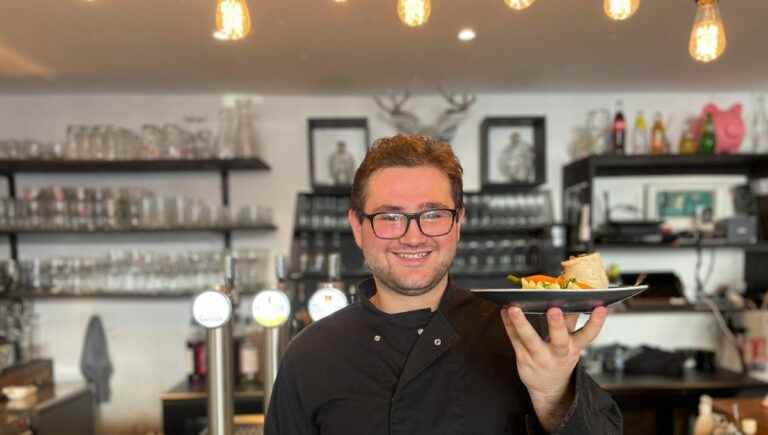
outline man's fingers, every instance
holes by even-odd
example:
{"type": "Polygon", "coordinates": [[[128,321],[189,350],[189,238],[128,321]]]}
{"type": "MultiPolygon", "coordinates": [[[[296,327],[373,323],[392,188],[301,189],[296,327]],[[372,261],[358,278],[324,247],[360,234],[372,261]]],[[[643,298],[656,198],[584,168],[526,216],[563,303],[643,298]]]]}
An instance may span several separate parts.
{"type": "Polygon", "coordinates": [[[535,355],[540,352],[545,344],[536,331],[529,322],[520,308],[514,306],[507,309],[507,313],[509,318],[510,323],[524,347],[531,355],[535,355]]]}
{"type": "Polygon", "coordinates": [[[555,355],[560,356],[565,356],[568,354],[570,341],[570,334],[562,311],[558,308],[551,308],[546,312],[550,344],[555,355]]]}
{"type": "Polygon", "coordinates": [[[577,332],[573,335],[573,339],[576,345],[579,349],[585,349],[597,336],[603,327],[607,314],[607,309],[604,307],[597,307],[592,312],[586,324],[577,332]]]}
{"type": "Polygon", "coordinates": [[[503,308],[501,311],[501,315],[505,326],[506,331],[516,353],[521,357],[528,357],[529,355],[516,331],[514,326],[509,316],[507,308],[503,308]]]}
{"type": "Polygon", "coordinates": [[[578,322],[579,316],[578,312],[577,314],[571,314],[565,315],[565,320],[567,327],[570,332],[574,332],[575,329],[578,322]]]}

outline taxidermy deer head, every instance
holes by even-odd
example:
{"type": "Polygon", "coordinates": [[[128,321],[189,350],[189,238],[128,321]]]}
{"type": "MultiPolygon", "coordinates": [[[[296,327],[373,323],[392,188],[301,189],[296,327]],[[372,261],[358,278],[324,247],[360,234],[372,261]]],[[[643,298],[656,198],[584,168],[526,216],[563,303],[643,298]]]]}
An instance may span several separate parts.
{"type": "Polygon", "coordinates": [[[410,91],[398,92],[391,92],[383,98],[374,96],[377,105],[386,112],[389,123],[393,125],[399,133],[423,135],[435,138],[445,142],[450,143],[454,136],[459,124],[468,115],[468,109],[476,102],[476,96],[468,93],[459,94],[446,92],[442,87],[438,89],[449,105],[438,117],[433,124],[426,125],[422,123],[418,116],[402,108],[410,97],[410,91]]]}

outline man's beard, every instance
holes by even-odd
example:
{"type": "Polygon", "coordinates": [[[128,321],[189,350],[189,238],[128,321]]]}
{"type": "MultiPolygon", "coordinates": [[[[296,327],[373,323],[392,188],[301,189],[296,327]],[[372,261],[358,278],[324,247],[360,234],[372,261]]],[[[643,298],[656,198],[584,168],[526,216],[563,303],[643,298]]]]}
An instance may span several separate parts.
{"type": "Polygon", "coordinates": [[[454,256],[450,255],[443,263],[439,263],[435,272],[431,279],[426,283],[422,285],[418,285],[407,282],[407,277],[403,279],[395,277],[385,269],[377,266],[366,261],[366,265],[371,271],[375,278],[379,280],[388,289],[396,293],[406,296],[419,296],[427,293],[435,287],[447,274],[454,256]]]}

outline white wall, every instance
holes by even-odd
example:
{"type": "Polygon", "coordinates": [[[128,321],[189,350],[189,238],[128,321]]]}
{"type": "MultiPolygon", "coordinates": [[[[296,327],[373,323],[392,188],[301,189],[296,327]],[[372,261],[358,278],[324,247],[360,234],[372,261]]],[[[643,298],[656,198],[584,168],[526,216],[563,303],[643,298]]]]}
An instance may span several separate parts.
{"type": "MultiPolygon", "coordinates": [[[[41,339],[48,354],[54,358],[58,380],[79,378],[79,356],[89,315],[99,314],[105,324],[115,371],[113,401],[102,409],[110,433],[118,433],[114,427],[144,421],[159,425],[160,415],[159,394],[185,377],[184,341],[188,332],[190,301],[112,300],[85,299],[79,300],[35,302],[41,321],[41,339]]],[[[235,246],[261,246],[287,252],[291,235],[295,193],[309,188],[306,122],[309,117],[368,117],[372,139],[393,132],[370,97],[339,97],[255,96],[258,134],[262,142],[265,160],[273,167],[268,173],[243,172],[232,175],[232,205],[251,203],[272,205],[279,228],[277,235],[236,235],[235,246]]],[[[465,170],[465,190],[479,190],[479,124],[485,116],[545,115],[547,119],[548,181],[559,216],[561,167],[569,160],[566,152],[573,128],[584,123],[588,109],[612,106],[618,96],[622,98],[630,120],[638,108],[650,113],[658,109],[682,119],[682,114],[697,113],[706,102],[714,101],[724,106],[737,101],[745,101],[748,115],[751,96],[747,92],[716,95],[655,93],[629,94],[537,94],[481,95],[468,118],[459,129],[453,144],[465,170]]],[[[235,95],[141,95],[107,94],[103,95],[0,95],[0,138],[37,138],[43,140],[63,140],[67,124],[115,124],[135,129],[146,123],[181,122],[185,115],[205,116],[213,129],[220,105],[231,103],[235,95]]],[[[711,319],[703,314],[648,314],[611,317],[599,342],[651,343],[667,347],[690,346],[714,347],[711,319]]],[[[22,257],[98,252],[131,247],[168,251],[221,247],[221,238],[214,235],[171,235],[163,236],[25,236],[20,239],[22,257]]],[[[73,183],[93,185],[143,185],[166,194],[182,194],[202,197],[214,202],[219,201],[218,180],[216,173],[95,175],[26,175],[19,178],[19,189],[26,185],[73,183]]],[[[687,285],[692,285],[693,251],[636,252],[606,251],[605,258],[628,269],[672,268],[680,273],[687,285]]],[[[716,278],[709,284],[743,279],[743,255],[737,250],[718,251],[716,278]]],[[[445,105],[437,97],[416,97],[408,104],[426,120],[435,118],[445,105]]],[[[680,121],[672,125],[670,139],[678,141],[680,121]]]]}

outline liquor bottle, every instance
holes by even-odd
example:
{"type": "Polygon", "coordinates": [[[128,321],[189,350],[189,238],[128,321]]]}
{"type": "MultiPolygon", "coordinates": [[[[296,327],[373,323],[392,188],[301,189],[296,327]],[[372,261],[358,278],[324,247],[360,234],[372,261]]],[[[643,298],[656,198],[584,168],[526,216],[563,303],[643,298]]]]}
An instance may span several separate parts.
{"type": "Polygon", "coordinates": [[[351,284],[348,288],[347,295],[348,293],[349,303],[351,304],[355,303],[358,299],[358,292],[357,287],[355,284],[351,284]]]}
{"type": "Polygon", "coordinates": [[[307,308],[307,300],[306,283],[303,281],[299,281],[296,290],[295,301],[291,303],[294,308],[294,315],[291,321],[291,335],[294,336],[311,323],[311,320],[307,308]]]}
{"type": "Polygon", "coordinates": [[[239,314],[235,312],[232,317],[232,356],[233,354],[232,363],[232,373],[234,374],[233,379],[235,384],[239,384],[242,379],[241,372],[242,374],[242,347],[245,340],[245,325],[239,314]]]}
{"type": "Polygon", "coordinates": [[[621,100],[618,100],[616,106],[616,111],[612,126],[611,134],[612,144],[612,153],[618,155],[622,155],[625,153],[626,141],[626,124],[623,112],[623,105],[621,100]]]}
{"type": "Polygon", "coordinates": [[[707,113],[701,132],[699,140],[699,153],[704,154],[714,154],[716,146],[716,138],[715,134],[714,125],[711,113],[707,113]]]}
{"type": "Polygon", "coordinates": [[[205,337],[204,332],[194,320],[192,320],[192,329],[189,337],[186,343],[188,370],[188,383],[195,384],[203,382],[207,371],[206,366],[205,337]]]}
{"type": "Polygon", "coordinates": [[[667,154],[669,149],[661,114],[660,112],[656,112],[654,116],[654,121],[651,132],[651,143],[650,145],[651,153],[655,155],[667,154]]]}
{"type": "Polygon", "coordinates": [[[695,118],[689,118],[686,123],[686,127],[683,132],[679,144],[679,148],[678,152],[682,155],[691,154],[696,154],[698,151],[698,145],[695,139],[693,131],[693,127],[695,122],[695,118]]]}
{"type": "Polygon", "coordinates": [[[752,130],[753,132],[753,149],[755,153],[768,153],[768,115],[766,112],[765,99],[762,95],[757,98],[757,106],[754,113],[752,130]]]}
{"type": "Polygon", "coordinates": [[[649,153],[649,148],[648,131],[645,118],[643,112],[639,111],[635,119],[632,137],[632,154],[645,154],[649,153]]]}
{"type": "Polygon", "coordinates": [[[242,344],[240,348],[240,374],[239,378],[241,383],[256,383],[259,371],[259,348],[258,343],[263,342],[263,328],[248,318],[246,322],[244,335],[242,344]]]}

